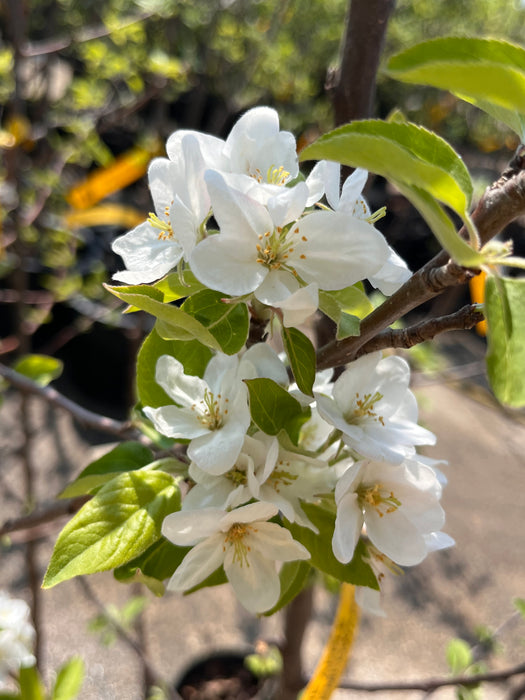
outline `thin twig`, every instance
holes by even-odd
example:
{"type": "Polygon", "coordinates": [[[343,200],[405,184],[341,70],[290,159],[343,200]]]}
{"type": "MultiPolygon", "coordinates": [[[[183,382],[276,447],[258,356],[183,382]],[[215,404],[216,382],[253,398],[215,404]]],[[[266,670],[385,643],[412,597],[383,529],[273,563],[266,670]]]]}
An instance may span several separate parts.
{"type": "Polygon", "coordinates": [[[0,537],[14,532],[33,529],[58,519],[64,516],[76,513],[89,498],[89,496],[80,496],[73,499],[63,500],[24,516],[7,520],[0,527],[0,537]]]}
{"type": "Polygon", "coordinates": [[[348,682],[341,683],[339,687],[344,690],[351,690],[363,692],[402,691],[423,691],[427,692],[435,690],[442,687],[453,686],[471,686],[482,682],[493,683],[505,681],[515,676],[525,674],[525,662],[512,667],[499,671],[493,671],[472,675],[463,675],[446,678],[427,679],[425,680],[400,683],[393,682],[389,683],[379,683],[375,684],[348,682]]]}
{"type": "Polygon", "coordinates": [[[356,358],[369,353],[387,348],[410,348],[417,344],[430,340],[441,333],[456,330],[469,330],[484,319],[483,314],[476,305],[466,305],[453,314],[434,318],[403,329],[388,329],[379,333],[371,340],[360,348],[356,354],[356,358]]]}
{"type": "Polygon", "coordinates": [[[86,28],[76,34],[72,34],[69,38],[57,38],[45,41],[28,43],[23,46],[20,54],[24,57],[33,57],[58,53],[71,46],[108,36],[118,31],[148,19],[157,14],[154,12],[144,12],[123,22],[117,27],[108,28],[105,24],[86,28]]]}
{"type": "Polygon", "coordinates": [[[61,394],[51,387],[47,386],[43,387],[23,375],[0,363],[0,376],[4,377],[9,383],[23,393],[36,395],[42,397],[49,403],[65,410],[86,427],[91,428],[123,438],[137,438],[138,432],[130,421],[122,422],[90,411],[82,407],[61,394]]]}

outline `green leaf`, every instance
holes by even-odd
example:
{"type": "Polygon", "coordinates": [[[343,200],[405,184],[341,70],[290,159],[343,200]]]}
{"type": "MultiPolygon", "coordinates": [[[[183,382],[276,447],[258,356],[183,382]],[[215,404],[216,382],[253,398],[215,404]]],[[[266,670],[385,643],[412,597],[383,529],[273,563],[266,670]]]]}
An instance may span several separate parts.
{"type": "Polygon", "coordinates": [[[281,587],[279,600],[274,607],[264,613],[265,616],[271,616],[277,612],[289,603],[304,589],[308,582],[311,570],[311,566],[308,561],[300,560],[290,562],[285,562],[282,566],[279,575],[281,587]]]}
{"type": "Polygon", "coordinates": [[[469,667],[472,662],[472,653],[469,644],[465,641],[456,637],[448,643],[446,651],[446,657],[451,673],[455,675],[462,673],[469,667]]]}
{"type": "Polygon", "coordinates": [[[343,564],[336,559],[333,553],[331,544],[335,523],[335,513],[317,504],[302,503],[302,507],[307,516],[319,530],[319,534],[314,533],[311,529],[300,526],[294,523],[287,523],[286,526],[290,531],[293,537],[307,548],[311,555],[310,563],[323,572],[339,580],[356,585],[367,586],[379,591],[379,585],[371,567],[365,562],[366,548],[361,539],[357,544],[353,559],[347,564],[343,564]]]}
{"type": "Polygon", "coordinates": [[[164,587],[161,582],[171,577],[185,556],[191,548],[176,546],[164,538],[161,538],[140,555],[127,563],[115,569],[114,575],[117,580],[127,583],[139,581],[147,585],[157,597],[164,594],[164,587]]]}
{"type": "Polygon", "coordinates": [[[220,344],[209,330],[202,325],[199,321],[175,305],[165,303],[159,298],[153,298],[152,292],[158,297],[162,297],[162,293],[158,290],[144,285],[123,287],[125,286],[115,287],[104,285],[110,292],[133,307],[147,312],[157,318],[161,323],[158,328],[159,334],[170,339],[189,340],[195,339],[217,351],[221,349],[220,344]]]}
{"type": "Polygon", "coordinates": [[[525,87],[525,50],[521,47],[502,40],[462,37],[442,37],[415,45],[391,58],[386,69],[392,77],[407,82],[434,86],[451,92],[486,111],[512,128],[524,141],[525,87]]]}
{"type": "Polygon", "coordinates": [[[476,267],[481,265],[485,259],[484,255],[473,249],[464,239],[459,236],[453,223],[441,206],[427,192],[416,186],[398,184],[398,188],[404,195],[420,212],[441,245],[457,263],[466,267],[476,267]]]}
{"type": "MultiPolygon", "coordinates": [[[[320,291],[320,299],[321,303],[329,303],[329,300],[336,303],[341,311],[352,315],[362,319],[372,312],[374,307],[364,290],[363,283],[358,283],[340,290],[330,291],[320,291]]],[[[331,317],[336,323],[339,319],[339,315],[335,318],[331,317]]]]}
{"type": "Polygon", "coordinates": [[[25,668],[21,668],[19,672],[19,676],[20,696],[21,700],[45,700],[45,690],[41,680],[36,666],[33,666],[25,668]]]}
{"type": "Polygon", "coordinates": [[[342,312],[337,325],[336,340],[342,340],[350,336],[360,336],[360,320],[358,317],[342,312]]]}
{"type": "Polygon", "coordinates": [[[114,477],[117,473],[137,470],[150,463],[153,458],[152,451],[137,442],[128,441],[120,444],[102,457],[89,464],[72,483],[67,486],[60,494],[59,498],[70,498],[90,493],[114,477]]]}
{"type": "Polygon", "coordinates": [[[171,404],[173,401],[164,390],[156,382],[155,375],[157,360],[163,355],[169,355],[174,357],[182,363],[185,373],[202,377],[205,369],[212,356],[212,350],[196,340],[192,340],[187,342],[174,340],[163,340],[154,328],[143,343],[137,357],[137,391],[139,399],[143,406],[159,407],[171,404]]]}
{"type": "Polygon", "coordinates": [[[120,474],[103,486],[93,498],[85,504],[61,532],[56,543],[42,587],[48,588],[75,576],[103,571],[119,566],[139,555],[159,538],[162,521],[170,513],[180,509],[180,492],[172,477],[160,471],[139,471],[120,474]]]}
{"type": "Polygon", "coordinates": [[[300,403],[284,389],[271,379],[265,378],[244,380],[248,387],[250,399],[250,408],[252,419],[261,430],[270,435],[276,435],[283,427],[286,431],[288,425],[296,418],[302,417],[303,411],[300,403]]]}
{"type": "Polygon", "coordinates": [[[204,285],[197,280],[191,271],[187,270],[183,274],[182,279],[178,272],[171,273],[159,281],[154,284],[154,287],[162,292],[164,302],[176,301],[189,296],[205,288],[204,285]]]}
{"type": "Polygon", "coordinates": [[[315,350],[311,342],[308,337],[296,328],[283,326],[282,331],[282,336],[284,347],[290,363],[295,380],[299,389],[304,393],[308,395],[312,395],[313,384],[315,379],[316,365],[316,359],[315,350]]]}
{"type": "Polygon", "coordinates": [[[485,291],[485,313],[488,325],[488,332],[487,336],[488,346],[486,359],[488,375],[494,394],[500,402],[512,407],[520,407],[525,406],[525,284],[525,278],[505,278],[487,277],[485,291]]]}
{"type": "Polygon", "coordinates": [[[31,354],[23,357],[16,362],[13,367],[14,370],[32,380],[41,386],[46,386],[52,381],[60,376],[63,369],[63,365],[62,361],[50,356],[35,354],[31,354]]]}
{"type": "Polygon", "coordinates": [[[513,599],[513,601],[514,606],[520,614],[523,619],[525,619],[525,599],[521,598],[517,598],[513,599]]]}
{"type": "Polygon", "coordinates": [[[324,135],[301,152],[301,160],[316,159],[334,160],[352,167],[362,167],[383,176],[395,184],[414,185],[450,207],[461,216],[465,216],[471,200],[473,188],[469,173],[461,158],[448,143],[434,133],[412,123],[386,122],[379,120],[363,120],[350,123],[324,135]]]}
{"type": "Polygon", "coordinates": [[[84,679],[84,665],[83,660],[79,657],[73,657],[66,662],[59,670],[52,694],[52,700],[72,700],[78,696],[84,679]]]}
{"type": "Polygon", "coordinates": [[[230,355],[237,353],[243,348],[248,337],[249,327],[249,315],[247,305],[243,303],[226,303],[222,300],[229,298],[222,293],[207,289],[204,289],[188,298],[182,305],[182,310],[195,318],[202,323],[219,343],[223,352],[230,355]]]}

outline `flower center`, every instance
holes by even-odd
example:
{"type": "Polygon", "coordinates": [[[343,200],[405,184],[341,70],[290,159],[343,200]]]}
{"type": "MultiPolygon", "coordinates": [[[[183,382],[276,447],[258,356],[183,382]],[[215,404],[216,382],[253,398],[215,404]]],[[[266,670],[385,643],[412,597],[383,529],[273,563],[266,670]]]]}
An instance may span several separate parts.
{"type": "Polygon", "coordinates": [[[226,478],[227,478],[236,485],[245,485],[247,482],[247,478],[246,471],[236,465],[234,468],[233,468],[225,474],[226,478]]]}
{"type": "Polygon", "coordinates": [[[166,214],[167,220],[165,221],[161,219],[154,213],[149,213],[148,219],[148,223],[154,228],[159,230],[158,239],[163,241],[170,240],[174,240],[174,233],[168,215],[169,209],[167,206],[165,214],[166,214]]]}
{"type": "Polygon", "coordinates": [[[286,470],[286,467],[290,467],[290,462],[284,462],[281,459],[278,463],[279,467],[273,470],[268,480],[268,482],[277,493],[279,493],[282,486],[288,486],[294,483],[298,479],[297,475],[286,470]]]}
{"type": "Polygon", "coordinates": [[[357,490],[358,500],[360,507],[371,506],[377,512],[380,517],[393,512],[403,504],[397,499],[392,491],[389,492],[384,489],[383,485],[379,483],[372,486],[360,485],[357,490]]]}
{"type": "Polygon", "coordinates": [[[377,391],[373,394],[365,394],[361,399],[359,392],[356,393],[355,406],[342,416],[348,424],[355,424],[359,423],[361,418],[365,417],[369,417],[379,422],[383,426],[385,425],[383,417],[374,411],[374,405],[384,397],[380,392],[377,391]]]}
{"type": "MultiPolygon", "coordinates": [[[[221,412],[221,394],[218,394],[216,399],[213,393],[206,389],[204,394],[204,398],[197,404],[193,404],[191,409],[198,413],[198,419],[208,430],[213,431],[219,429],[223,426],[224,418],[228,412],[227,407],[221,412]]],[[[226,398],[223,403],[227,404],[229,400],[226,398]]]]}
{"type": "Polygon", "coordinates": [[[253,528],[246,524],[242,523],[234,523],[226,534],[223,547],[223,551],[226,551],[226,547],[230,546],[234,548],[234,553],[233,562],[237,562],[241,567],[245,565],[249,567],[248,556],[250,548],[243,539],[250,533],[253,528]]]}
{"type": "MultiPolygon", "coordinates": [[[[299,234],[299,228],[295,227],[290,236],[290,229],[284,231],[282,227],[278,227],[272,232],[268,231],[263,234],[258,234],[259,243],[256,244],[257,257],[256,261],[272,270],[276,270],[282,267],[288,267],[295,274],[294,268],[290,268],[288,262],[289,254],[293,253],[297,244],[302,240],[306,243],[307,239],[304,235],[299,239],[293,237],[294,234],[299,234]]],[[[302,254],[298,257],[305,259],[306,255],[302,254]]]]}
{"type": "Polygon", "coordinates": [[[290,176],[290,172],[286,171],[282,165],[278,167],[273,165],[268,168],[266,175],[266,180],[258,167],[248,174],[260,184],[264,182],[275,185],[282,186],[286,183],[290,176]]]}

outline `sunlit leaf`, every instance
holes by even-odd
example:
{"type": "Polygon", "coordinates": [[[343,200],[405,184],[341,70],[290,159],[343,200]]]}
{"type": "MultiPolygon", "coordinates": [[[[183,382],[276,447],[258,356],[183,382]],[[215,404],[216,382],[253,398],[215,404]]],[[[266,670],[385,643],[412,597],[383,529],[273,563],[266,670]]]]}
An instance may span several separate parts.
{"type": "Polygon", "coordinates": [[[180,497],[179,490],[171,476],[159,471],[123,472],[104,485],[92,499],[86,503],[61,532],[56,543],[42,587],[48,588],[75,576],[103,571],[119,566],[139,555],[159,538],[162,521],[169,513],[180,509],[180,497]]]}
{"type": "Polygon", "coordinates": [[[501,403],[514,407],[521,407],[525,405],[525,278],[507,278],[487,277],[485,311],[488,327],[487,369],[490,382],[495,395],[501,403]]]}
{"type": "Polygon", "coordinates": [[[523,140],[525,136],[525,49],[505,41],[493,39],[465,37],[442,37],[418,44],[392,57],[386,67],[392,77],[406,82],[423,84],[445,89],[479,107],[512,128],[523,140]]]}
{"type": "Polygon", "coordinates": [[[13,369],[19,373],[29,378],[41,386],[45,386],[55,379],[59,377],[63,369],[63,365],[62,361],[51,356],[35,354],[31,354],[23,357],[14,364],[13,369]]]}

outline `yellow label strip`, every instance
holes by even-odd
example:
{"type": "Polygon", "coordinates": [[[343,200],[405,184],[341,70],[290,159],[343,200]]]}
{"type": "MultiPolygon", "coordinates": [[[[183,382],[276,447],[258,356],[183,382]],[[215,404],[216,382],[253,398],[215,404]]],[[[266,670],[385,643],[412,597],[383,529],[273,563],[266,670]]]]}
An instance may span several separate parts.
{"type": "Polygon", "coordinates": [[[91,173],[85,180],[74,187],[66,194],[66,199],[71,206],[77,209],[88,209],[107,196],[133,183],[145,174],[152,156],[151,152],[139,147],[135,147],[115,159],[112,164],[107,167],[98,169],[91,173]]]}
{"type": "Polygon", "coordinates": [[[310,681],[300,696],[301,700],[328,700],[336,689],[347,664],[358,626],[359,618],[359,609],[355,601],[355,586],[342,582],[338,607],[328,642],[324,648],[322,656],[310,681]]]}
{"type": "MultiPolygon", "coordinates": [[[[477,304],[483,304],[485,300],[485,291],[486,273],[483,271],[476,275],[469,280],[469,289],[472,303],[477,304]]],[[[484,320],[476,324],[476,330],[479,335],[485,336],[487,331],[487,322],[484,320]]]]}

